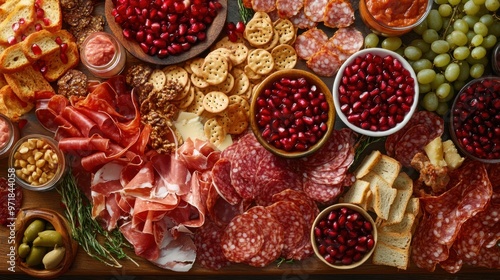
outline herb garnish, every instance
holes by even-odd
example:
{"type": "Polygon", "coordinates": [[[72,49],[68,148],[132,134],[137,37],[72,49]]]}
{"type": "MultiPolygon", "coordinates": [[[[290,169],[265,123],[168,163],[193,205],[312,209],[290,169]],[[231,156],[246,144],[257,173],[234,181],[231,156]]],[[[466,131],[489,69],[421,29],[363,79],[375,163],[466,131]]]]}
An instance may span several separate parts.
{"type": "Polygon", "coordinates": [[[245,24],[253,17],[254,13],[255,12],[251,9],[245,7],[242,0],[238,0],[238,3],[239,13],[242,20],[245,24]]]}

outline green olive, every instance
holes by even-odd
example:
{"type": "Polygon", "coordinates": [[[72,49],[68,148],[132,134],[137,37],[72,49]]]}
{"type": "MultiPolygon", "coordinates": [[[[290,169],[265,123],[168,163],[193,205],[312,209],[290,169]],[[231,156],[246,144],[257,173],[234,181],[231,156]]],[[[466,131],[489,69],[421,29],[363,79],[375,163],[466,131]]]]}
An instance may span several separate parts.
{"type": "Polygon", "coordinates": [[[30,252],[31,249],[29,245],[25,243],[23,243],[19,245],[18,250],[18,256],[21,258],[26,258],[30,252]]]}
{"type": "Polygon", "coordinates": [[[39,232],[43,231],[45,228],[45,221],[40,219],[36,219],[28,225],[24,232],[24,237],[26,238],[25,243],[27,243],[31,242],[37,238],[39,232]]]}
{"type": "Polygon", "coordinates": [[[57,245],[58,246],[62,246],[63,244],[63,239],[60,233],[54,230],[46,230],[38,233],[38,237],[33,241],[33,245],[36,246],[53,247],[57,245]]]}
{"type": "Polygon", "coordinates": [[[63,247],[56,247],[51,251],[46,254],[45,255],[42,260],[42,261],[44,265],[45,269],[53,269],[57,267],[61,262],[64,258],[65,254],[65,248],[63,247]]]}
{"type": "Polygon", "coordinates": [[[54,226],[50,223],[48,221],[45,226],[45,230],[55,230],[54,226]]]}
{"type": "Polygon", "coordinates": [[[42,262],[42,260],[46,253],[48,249],[49,248],[45,247],[33,246],[30,252],[26,258],[26,264],[31,267],[34,266],[40,265],[42,262]]]}

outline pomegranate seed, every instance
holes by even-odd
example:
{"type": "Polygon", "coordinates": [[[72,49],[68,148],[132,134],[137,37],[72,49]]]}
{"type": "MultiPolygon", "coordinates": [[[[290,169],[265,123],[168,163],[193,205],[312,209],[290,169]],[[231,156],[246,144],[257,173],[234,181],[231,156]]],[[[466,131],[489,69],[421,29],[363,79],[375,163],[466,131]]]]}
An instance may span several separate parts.
{"type": "Polygon", "coordinates": [[[35,44],[32,44],[31,49],[33,53],[33,54],[37,56],[42,54],[42,51],[39,45],[35,44]]]}
{"type": "Polygon", "coordinates": [[[235,28],[236,32],[240,33],[241,35],[244,32],[245,28],[245,24],[241,21],[240,21],[236,23],[236,27],[235,28]]]}
{"type": "Polygon", "coordinates": [[[60,53],[60,58],[62,63],[64,64],[68,63],[68,58],[66,53],[60,53]]]}
{"type": "Polygon", "coordinates": [[[41,24],[40,23],[36,23],[35,26],[35,30],[38,31],[42,30],[43,28],[41,24]]]}
{"type": "Polygon", "coordinates": [[[13,36],[9,36],[7,39],[9,45],[12,45],[17,43],[17,39],[13,36]]]}

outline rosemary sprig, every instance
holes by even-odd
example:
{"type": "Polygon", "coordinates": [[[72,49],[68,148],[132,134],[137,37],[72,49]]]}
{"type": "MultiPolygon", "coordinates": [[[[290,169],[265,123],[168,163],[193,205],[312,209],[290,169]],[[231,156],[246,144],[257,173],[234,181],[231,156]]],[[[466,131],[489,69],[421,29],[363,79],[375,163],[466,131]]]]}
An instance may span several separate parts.
{"type": "Polygon", "coordinates": [[[82,192],[78,188],[76,180],[70,170],[65,176],[62,185],[57,189],[62,197],[62,201],[66,207],[65,214],[69,222],[73,239],[78,242],[81,247],[86,251],[88,255],[100,261],[109,266],[120,268],[123,266],[116,260],[126,258],[130,260],[139,267],[139,265],[123,251],[123,247],[130,247],[130,245],[124,241],[123,235],[116,229],[110,232],[104,230],[101,226],[92,216],[91,212],[92,208],[91,204],[82,192]],[[103,245],[99,240],[100,236],[104,238],[103,245]]]}
{"type": "Polygon", "coordinates": [[[287,259],[282,257],[278,259],[277,262],[277,267],[279,267],[284,263],[292,263],[295,261],[292,259],[287,259]]]}
{"type": "Polygon", "coordinates": [[[371,137],[363,135],[359,138],[354,147],[355,149],[355,161],[357,161],[366,148],[372,144],[377,142],[385,140],[385,137],[371,137]]]}
{"type": "Polygon", "coordinates": [[[255,12],[251,9],[245,7],[242,0],[238,0],[238,3],[239,13],[242,20],[245,24],[253,17],[254,13],[255,12]]]}

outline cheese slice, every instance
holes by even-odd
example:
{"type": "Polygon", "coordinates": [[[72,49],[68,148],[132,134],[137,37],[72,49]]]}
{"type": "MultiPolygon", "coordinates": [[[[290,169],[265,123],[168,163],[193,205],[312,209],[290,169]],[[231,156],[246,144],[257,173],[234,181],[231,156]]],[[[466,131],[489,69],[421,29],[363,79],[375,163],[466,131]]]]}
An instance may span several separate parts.
{"type": "Polygon", "coordinates": [[[438,136],[423,148],[432,165],[440,167],[444,167],[447,166],[447,162],[444,159],[443,148],[442,141],[440,136],[438,136]]]}
{"type": "Polygon", "coordinates": [[[450,170],[453,170],[461,166],[461,165],[465,159],[464,157],[460,156],[452,140],[448,140],[444,142],[443,141],[444,158],[450,170]]]}
{"type": "MultiPolygon", "coordinates": [[[[184,139],[192,138],[192,140],[197,139],[204,141],[207,141],[207,138],[204,132],[204,127],[200,117],[196,114],[188,112],[181,112],[178,117],[174,124],[174,125],[183,138],[184,139]]],[[[229,146],[233,143],[231,135],[227,134],[224,141],[216,146],[221,150],[223,150],[229,146]]]]}

